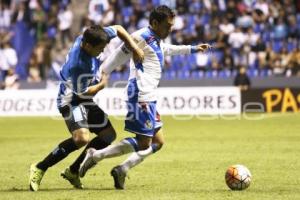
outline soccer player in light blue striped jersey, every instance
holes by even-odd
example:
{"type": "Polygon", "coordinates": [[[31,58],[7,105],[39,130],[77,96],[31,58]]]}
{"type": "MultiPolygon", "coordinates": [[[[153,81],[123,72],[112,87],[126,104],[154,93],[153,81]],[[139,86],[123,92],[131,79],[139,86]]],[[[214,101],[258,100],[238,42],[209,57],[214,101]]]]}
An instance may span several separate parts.
{"type": "MultiPolygon", "coordinates": [[[[61,68],[60,75],[61,80],[57,100],[57,106],[64,119],[70,133],[71,137],[63,141],[47,156],[43,160],[36,164],[32,164],[30,168],[30,177],[29,182],[30,190],[35,191],[39,189],[42,178],[47,169],[65,158],[72,152],[88,144],[86,148],[90,148],[101,149],[106,147],[115,139],[116,135],[115,131],[104,111],[97,105],[93,102],[93,98],[100,90],[104,88],[107,83],[107,77],[104,73],[100,80],[99,70],[100,62],[98,56],[109,42],[113,38],[117,36],[124,41],[127,46],[132,52],[137,61],[142,61],[144,56],[143,52],[136,44],[128,33],[119,25],[103,27],[95,25],[86,29],[83,34],[77,37],[67,56],[66,61],[61,68]],[[89,142],[89,132],[93,132],[98,136],[89,142]]],[[[61,173],[61,176],[69,181],[75,188],[83,188],[78,173],[80,164],[85,157],[86,151],[83,152],[72,165],[61,173]]]]}
{"type": "MultiPolygon", "coordinates": [[[[125,122],[125,130],[133,133],[137,136],[131,138],[127,138],[115,144],[111,145],[106,148],[97,151],[91,148],[87,151],[86,156],[80,168],[79,174],[82,178],[87,171],[97,163],[105,158],[109,158],[133,152],[123,163],[113,168],[110,174],[113,176],[116,189],[124,189],[125,178],[129,169],[141,163],[145,158],[161,149],[164,143],[164,139],[162,129],[162,123],[159,115],[156,109],[156,92],[161,76],[162,69],[164,64],[164,57],[169,55],[188,54],[198,52],[203,52],[211,47],[207,44],[200,44],[196,46],[186,45],[175,45],[167,44],[162,41],[170,34],[174,21],[175,14],[171,9],[166,6],[159,6],[151,12],[149,22],[151,26],[139,30],[132,35],[139,47],[143,49],[145,55],[143,62],[136,62],[131,59],[130,66],[130,73],[128,83],[126,89],[126,102],[128,111],[125,122]]],[[[102,65],[102,69],[105,74],[109,74],[114,68],[129,60],[132,56],[129,50],[124,46],[118,49],[115,53],[106,59],[102,65]]]]}

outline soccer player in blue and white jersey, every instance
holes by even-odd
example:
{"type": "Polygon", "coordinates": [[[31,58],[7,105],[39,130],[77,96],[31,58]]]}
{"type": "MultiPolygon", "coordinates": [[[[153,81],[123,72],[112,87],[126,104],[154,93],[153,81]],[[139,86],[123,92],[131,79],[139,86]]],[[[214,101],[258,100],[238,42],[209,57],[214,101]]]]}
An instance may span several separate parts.
{"type": "MultiPolygon", "coordinates": [[[[60,73],[61,82],[59,88],[57,100],[58,108],[63,117],[71,135],[72,136],[63,141],[47,156],[40,162],[36,164],[32,164],[30,168],[30,190],[35,191],[39,189],[42,178],[47,169],[65,158],[72,152],[88,144],[86,148],[90,148],[101,149],[106,147],[116,138],[116,133],[107,116],[92,100],[95,94],[105,87],[108,77],[104,74],[99,78],[99,70],[100,62],[97,57],[112,38],[117,36],[124,41],[126,45],[132,52],[137,61],[142,61],[144,56],[143,52],[136,44],[129,34],[119,25],[104,27],[95,25],[87,28],[83,34],[77,37],[66,58],[66,61],[62,67],[60,73]],[[98,136],[89,142],[89,132],[93,132],[98,136]]],[[[84,151],[72,165],[60,174],[71,183],[75,188],[84,188],[78,176],[79,167],[85,156],[86,151],[84,151]]]]}
{"type": "MultiPolygon", "coordinates": [[[[162,131],[162,123],[156,109],[156,89],[159,83],[164,62],[164,57],[169,55],[188,54],[201,51],[202,52],[210,48],[209,44],[201,44],[196,46],[184,45],[172,45],[163,43],[162,39],[164,39],[170,34],[174,21],[175,14],[171,9],[166,6],[159,6],[151,12],[149,21],[150,26],[142,29],[132,34],[139,47],[143,49],[145,56],[143,62],[135,62],[131,59],[129,80],[126,89],[126,99],[128,111],[125,122],[125,130],[133,133],[137,136],[131,138],[127,138],[115,144],[109,146],[101,150],[89,149],[79,171],[79,175],[83,177],[88,169],[92,168],[98,162],[105,158],[109,158],[133,152],[123,163],[113,168],[110,174],[113,176],[116,189],[124,189],[125,178],[129,169],[141,163],[145,158],[161,149],[164,143],[164,139],[162,131]]],[[[104,73],[108,74],[116,67],[122,64],[131,58],[131,54],[124,46],[118,49],[115,53],[106,59],[102,65],[102,69],[104,73]]]]}

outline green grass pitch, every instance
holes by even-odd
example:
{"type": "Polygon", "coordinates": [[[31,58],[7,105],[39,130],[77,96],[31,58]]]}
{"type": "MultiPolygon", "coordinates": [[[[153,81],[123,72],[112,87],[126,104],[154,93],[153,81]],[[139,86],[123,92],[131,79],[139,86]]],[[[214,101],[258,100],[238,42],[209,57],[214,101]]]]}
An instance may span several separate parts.
{"type": "MultiPolygon", "coordinates": [[[[42,182],[40,191],[33,193],[28,190],[28,173],[30,164],[40,160],[62,140],[70,136],[63,121],[44,117],[34,118],[0,118],[0,200],[33,200],[37,199],[48,200],[94,199],[129,200],[137,199],[142,200],[167,200],[186,200],[191,199],[220,200],[235,199],[262,200],[266,199],[275,200],[300,199],[300,114],[270,114],[262,116],[260,120],[252,120],[258,115],[250,115],[251,121],[243,116],[232,116],[225,119],[214,119],[207,117],[186,119],[175,119],[170,116],[163,116],[164,128],[166,143],[161,151],[145,160],[142,164],[131,170],[129,174],[130,178],[126,180],[126,191],[114,191],[112,178],[109,173],[111,168],[127,157],[107,159],[100,163],[87,174],[83,181],[87,189],[81,190],[73,189],[70,184],[59,176],[60,172],[72,162],[79,153],[78,151],[48,170],[42,182]],[[243,164],[249,168],[253,177],[250,187],[244,191],[230,191],[224,181],[224,174],[228,166],[233,164],[243,164]]],[[[122,130],[123,124],[122,120],[111,119],[119,134],[118,140],[129,135],[122,130]]]]}

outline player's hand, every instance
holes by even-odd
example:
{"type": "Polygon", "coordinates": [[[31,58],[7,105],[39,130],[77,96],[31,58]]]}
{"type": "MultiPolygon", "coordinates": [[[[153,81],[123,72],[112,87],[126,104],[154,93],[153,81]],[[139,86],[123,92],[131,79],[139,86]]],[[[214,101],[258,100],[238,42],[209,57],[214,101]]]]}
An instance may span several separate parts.
{"type": "Polygon", "coordinates": [[[133,58],[135,62],[139,62],[139,63],[143,62],[144,58],[144,53],[142,49],[138,48],[137,48],[133,50],[133,58]]]}
{"type": "Polygon", "coordinates": [[[205,43],[203,44],[201,44],[197,45],[197,51],[202,52],[206,51],[211,49],[213,47],[209,44],[205,43]]]}

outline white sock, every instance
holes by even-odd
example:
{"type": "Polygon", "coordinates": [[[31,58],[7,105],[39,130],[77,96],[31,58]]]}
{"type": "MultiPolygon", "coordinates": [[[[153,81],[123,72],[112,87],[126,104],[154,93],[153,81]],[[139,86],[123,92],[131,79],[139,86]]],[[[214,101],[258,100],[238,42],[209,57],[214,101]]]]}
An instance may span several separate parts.
{"type": "Polygon", "coordinates": [[[128,170],[142,162],[145,158],[152,154],[153,154],[153,150],[151,145],[148,149],[132,153],[120,166],[121,166],[123,171],[124,171],[126,174],[128,170]]]}
{"type": "Polygon", "coordinates": [[[116,144],[110,145],[104,149],[98,150],[93,154],[93,160],[97,162],[98,162],[105,158],[109,158],[118,156],[133,152],[134,152],[137,147],[136,140],[133,138],[127,138],[123,140],[116,144]]]}

